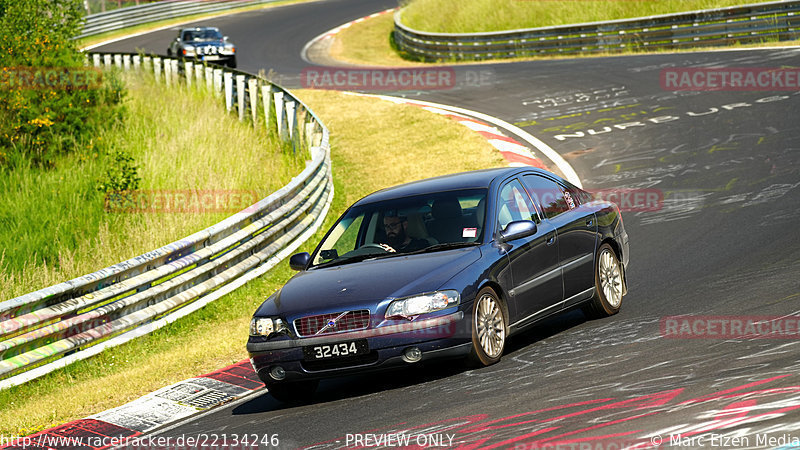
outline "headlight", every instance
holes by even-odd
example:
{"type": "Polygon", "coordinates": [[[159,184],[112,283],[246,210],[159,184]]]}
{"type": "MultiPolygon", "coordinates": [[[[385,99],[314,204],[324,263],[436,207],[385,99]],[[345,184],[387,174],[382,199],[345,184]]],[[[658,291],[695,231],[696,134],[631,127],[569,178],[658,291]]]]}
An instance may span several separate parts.
{"type": "Polygon", "coordinates": [[[401,317],[411,320],[419,315],[445,309],[459,304],[460,298],[459,293],[454,290],[444,290],[420,295],[397,300],[391,303],[388,308],[385,315],[386,318],[401,317]]]}
{"type": "Polygon", "coordinates": [[[195,48],[192,46],[188,45],[184,47],[183,51],[183,55],[186,56],[193,56],[195,53],[195,48]]]}
{"type": "Polygon", "coordinates": [[[228,53],[235,53],[236,49],[234,45],[230,44],[225,44],[223,48],[223,52],[228,53]]]}
{"type": "Polygon", "coordinates": [[[273,334],[280,333],[289,333],[289,328],[281,318],[271,318],[255,317],[251,319],[249,335],[254,336],[266,336],[268,337],[273,334]]]}

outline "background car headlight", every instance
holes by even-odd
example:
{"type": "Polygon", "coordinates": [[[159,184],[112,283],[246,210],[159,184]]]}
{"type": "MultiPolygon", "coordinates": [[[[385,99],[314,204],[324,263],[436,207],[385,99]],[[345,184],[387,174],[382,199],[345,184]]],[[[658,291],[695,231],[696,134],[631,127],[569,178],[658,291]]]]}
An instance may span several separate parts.
{"type": "Polygon", "coordinates": [[[251,319],[249,335],[254,336],[266,336],[268,337],[273,334],[280,333],[287,333],[289,330],[288,326],[279,318],[273,318],[255,317],[251,319]]]}
{"type": "Polygon", "coordinates": [[[412,319],[419,315],[445,309],[459,304],[460,298],[459,293],[454,290],[445,290],[420,295],[397,300],[390,304],[385,314],[386,318],[397,317],[403,317],[408,319],[412,319]]]}
{"type": "Polygon", "coordinates": [[[183,48],[183,52],[182,52],[184,56],[194,56],[195,54],[195,48],[192,46],[191,46],[188,45],[183,48]]]}

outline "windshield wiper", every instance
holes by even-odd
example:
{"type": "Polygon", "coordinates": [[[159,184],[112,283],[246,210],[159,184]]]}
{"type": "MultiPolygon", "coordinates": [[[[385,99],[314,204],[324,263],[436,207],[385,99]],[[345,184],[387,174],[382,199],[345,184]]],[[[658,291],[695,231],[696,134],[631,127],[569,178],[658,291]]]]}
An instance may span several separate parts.
{"type": "Polygon", "coordinates": [[[442,243],[433,245],[420,250],[417,250],[412,252],[404,253],[405,254],[417,254],[433,252],[437,251],[468,247],[477,246],[481,244],[478,242],[452,242],[450,243],[442,243]]]}

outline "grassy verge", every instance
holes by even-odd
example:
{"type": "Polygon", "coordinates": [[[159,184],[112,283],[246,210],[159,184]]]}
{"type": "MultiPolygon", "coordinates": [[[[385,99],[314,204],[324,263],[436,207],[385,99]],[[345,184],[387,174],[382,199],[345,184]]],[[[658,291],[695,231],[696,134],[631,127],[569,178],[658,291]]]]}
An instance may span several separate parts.
{"type": "MultiPolygon", "coordinates": [[[[356,23],[338,33],[329,51],[331,58],[350,64],[370,66],[417,66],[427,64],[441,64],[441,62],[427,63],[407,60],[400,56],[391,46],[389,37],[393,30],[394,20],[392,14],[387,14],[356,23]]],[[[687,52],[717,49],[773,47],[800,44],[800,40],[792,41],[770,42],[759,44],[743,44],[721,47],[700,47],[692,49],[670,50],[659,50],[647,52],[636,51],[636,54],[655,53],[687,52]]],[[[581,57],[578,55],[568,55],[562,56],[555,55],[551,56],[542,56],[480,61],[444,61],[448,64],[494,64],[500,62],[512,62],[549,59],[560,59],[581,57]]],[[[616,56],[626,53],[596,53],[585,56],[591,57],[616,56]]],[[[635,0],[624,0],[620,3],[635,3],[635,0]]],[[[523,0],[513,0],[523,4],[523,0]]],[[[582,0],[572,0],[583,4],[582,0]]]]}
{"type": "Polygon", "coordinates": [[[476,0],[468,2],[454,2],[446,0],[413,0],[403,12],[403,23],[415,29],[433,32],[464,33],[518,29],[619,19],[715,8],[745,4],[744,0],[668,0],[650,1],[628,0],[559,0],[537,1],[515,0],[476,0]]]}
{"type": "Polygon", "coordinates": [[[303,169],[303,160],[281,150],[277,140],[226,113],[223,103],[202,90],[166,89],[148,77],[126,77],[129,92],[125,104],[127,111],[125,124],[116,124],[105,130],[85,149],[59,159],[53,169],[23,168],[4,173],[0,181],[0,245],[5,255],[0,259],[0,299],[4,300],[103,268],[167,244],[214,224],[228,216],[231,212],[203,211],[199,213],[163,212],[107,212],[104,208],[104,194],[95,189],[113,163],[104,153],[110,151],[131,156],[141,178],[140,189],[173,191],[200,190],[248,190],[261,198],[278,189],[303,169]]]}
{"type": "Polygon", "coordinates": [[[412,62],[401,57],[391,46],[390,38],[394,25],[393,14],[385,14],[354,24],[336,34],[334,41],[329,50],[331,58],[351,64],[387,66],[408,66],[424,64],[419,62],[412,62]]]}
{"type": "MultiPolygon", "coordinates": [[[[285,261],[264,276],[211,304],[196,313],[150,335],[20,386],[0,391],[0,435],[26,435],[48,427],[84,417],[124,403],[169,384],[219,368],[246,358],[245,343],[249,319],[258,304],[292,275],[285,261]]],[[[332,134],[334,179],[336,196],[324,228],[328,227],[349,204],[372,191],[406,181],[453,172],[504,165],[502,158],[482,137],[450,120],[415,107],[327,91],[300,91],[300,95],[328,126],[332,134]]],[[[321,231],[301,250],[310,250],[321,237],[321,231]]],[[[152,132],[158,135],[166,130],[159,129],[152,132]]]]}
{"type": "Polygon", "coordinates": [[[222,16],[270,8],[317,0],[286,0],[268,4],[249,6],[218,12],[197,14],[152,22],[123,29],[111,31],[91,36],[78,40],[78,47],[83,48],[101,43],[110,40],[127,36],[138,33],[153,31],[160,28],[175,26],[191,22],[205,19],[209,19],[222,16]]]}

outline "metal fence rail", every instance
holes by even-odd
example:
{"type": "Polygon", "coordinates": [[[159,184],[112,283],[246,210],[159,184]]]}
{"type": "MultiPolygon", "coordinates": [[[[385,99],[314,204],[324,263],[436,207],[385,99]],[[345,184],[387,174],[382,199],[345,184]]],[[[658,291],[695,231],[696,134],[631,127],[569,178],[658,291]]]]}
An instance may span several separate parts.
{"type": "Polygon", "coordinates": [[[396,13],[393,36],[398,48],[409,55],[427,60],[481,60],[543,55],[614,52],[628,50],[672,49],[740,43],[762,42],[768,39],[788,40],[800,37],[800,0],[791,0],[717,9],[594,23],[492,32],[462,34],[425,32],[412,29],[401,23],[402,9],[396,13]]]}
{"type": "Polygon", "coordinates": [[[296,151],[309,151],[311,160],[303,171],[284,187],[249,207],[206,229],[166,246],[84,276],[0,303],[0,388],[16,385],[98,352],[99,348],[112,346],[153,330],[220,296],[269,269],[293,251],[319,228],[329,208],[333,194],[328,131],[315,115],[290,93],[262,78],[243,72],[169,58],[128,54],[87,54],[92,65],[149,72],[170,87],[185,89],[207,89],[224,98],[228,111],[237,111],[240,120],[252,122],[257,127],[266,126],[296,151]]]}
{"type": "Polygon", "coordinates": [[[279,0],[210,0],[206,1],[165,1],[123,8],[115,10],[88,15],[85,19],[83,31],[77,38],[81,38],[156,21],[175,18],[197,14],[223,11],[247,6],[271,3],[279,0]]]}

